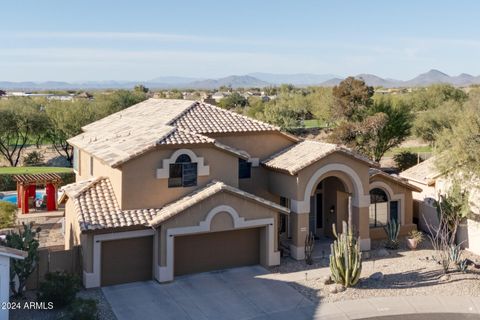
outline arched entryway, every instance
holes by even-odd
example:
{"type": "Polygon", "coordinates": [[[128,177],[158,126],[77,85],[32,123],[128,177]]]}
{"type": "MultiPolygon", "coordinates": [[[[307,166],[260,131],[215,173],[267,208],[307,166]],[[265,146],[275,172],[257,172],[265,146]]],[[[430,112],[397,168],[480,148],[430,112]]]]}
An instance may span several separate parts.
{"type": "Polygon", "coordinates": [[[310,199],[309,230],[318,238],[333,238],[333,225],[335,225],[337,232],[342,232],[342,221],[348,221],[349,201],[349,197],[351,193],[351,183],[339,174],[338,176],[334,175],[328,176],[319,181],[310,199]]]}

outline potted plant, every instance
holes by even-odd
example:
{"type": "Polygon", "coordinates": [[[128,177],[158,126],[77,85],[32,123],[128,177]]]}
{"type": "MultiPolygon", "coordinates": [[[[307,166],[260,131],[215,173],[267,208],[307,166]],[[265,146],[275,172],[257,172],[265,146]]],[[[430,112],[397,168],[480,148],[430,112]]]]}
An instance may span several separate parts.
{"type": "Polygon", "coordinates": [[[406,239],[407,241],[407,245],[411,250],[415,250],[420,243],[424,240],[424,237],[422,232],[417,230],[414,230],[410,231],[406,239]]]}

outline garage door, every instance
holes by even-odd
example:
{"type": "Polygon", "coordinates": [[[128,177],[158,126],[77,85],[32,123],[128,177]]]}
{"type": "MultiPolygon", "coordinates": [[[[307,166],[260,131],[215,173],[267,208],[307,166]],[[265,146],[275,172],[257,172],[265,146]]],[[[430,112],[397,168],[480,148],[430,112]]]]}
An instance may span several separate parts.
{"type": "Polygon", "coordinates": [[[153,236],[107,241],[102,241],[101,246],[101,285],[104,286],[130,282],[152,280],[153,236]]]}
{"type": "Polygon", "coordinates": [[[235,267],[259,264],[260,260],[260,228],[251,228],[232,231],[207,233],[207,234],[179,236],[175,237],[174,264],[175,275],[179,275],[209,271],[235,267]]]}

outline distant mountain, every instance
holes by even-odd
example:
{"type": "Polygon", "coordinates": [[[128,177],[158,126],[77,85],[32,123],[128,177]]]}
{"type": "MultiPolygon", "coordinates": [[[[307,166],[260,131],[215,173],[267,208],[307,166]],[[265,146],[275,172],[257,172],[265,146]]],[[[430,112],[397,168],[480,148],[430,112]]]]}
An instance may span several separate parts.
{"type": "Polygon", "coordinates": [[[175,84],[173,85],[180,84],[184,84],[196,81],[206,80],[204,79],[206,78],[183,77],[175,76],[161,76],[163,77],[158,77],[150,80],[147,82],[151,83],[170,84],[175,84]]]}
{"type": "MultiPolygon", "coordinates": [[[[222,78],[212,79],[206,79],[190,77],[164,76],[145,81],[106,81],[68,82],[53,81],[41,82],[16,82],[0,81],[0,89],[9,90],[47,90],[58,89],[62,90],[75,89],[88,89],[92,90],[111,89],[130,89],[138,84],[142,84],[149,88],[156,89],[217,89],[222,86],[237,88],[244,87],[242,88],[264,87],[286,83],[301,87],[310,85],[331,86],[338,85],[343,79],[340,77],[328,74],[310,74],[306,73],[292,74],[252,73],[245,75],[234,75],[222,78]]],[[[466,86],[474,84],[480,84],[480,76],[474,76],[469,74],[463,73],[457,76],[451,76],[440,71],[433,69],[412,79],[405,81],[388,78],[382,78],[373,74],[359,74],[354,77],[363,79],[370,86],[390,88],[395,87],[411,87],[426,86],[437,83],[444,83],[451,84],[455,86],[466,86]]]]}
{"type": "Polygon", "coordinates": [[[249,74],[247,75],[269,83],[274,85],[287,84],[291,84],[297,86],[319,85],[321,83],[333,78],[338,78],[338,76],[330,74],[314,74],[308,73],[288,74],[284,74],[262,73],[258,72],[249,74]]]}
{"type": "Polygon", "coordinates": [[[367,84],[370,86],[379,87],[377,86],[388,87],[398,86],[401,81],[396,80],[392,79],[384,79],[375,75],[371,74],[360,74],[355,76],[355,78],[360,79],[362,79],[367,84]]]}
{"type": "Polygon", "coordinates": [[[270,86],[271,84],[248,75],[240,76],[234,75],[223,78],[217,79],[211,79],[196,81],[189,83],[183,85],[186,87],[196,89],[215,89],[224,86],[235,88],[239,88],[241,87],[245,88],[252,87],[263,87],[270,86]]]}

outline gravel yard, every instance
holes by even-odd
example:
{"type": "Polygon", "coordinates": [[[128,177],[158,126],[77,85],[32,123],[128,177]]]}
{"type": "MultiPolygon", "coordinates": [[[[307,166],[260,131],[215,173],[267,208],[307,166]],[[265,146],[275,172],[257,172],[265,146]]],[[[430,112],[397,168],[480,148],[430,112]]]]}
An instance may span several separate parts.
{"type": "MultiPolygon", "coordinates": [[[[10,310],[10,320],[52,320],[65,319],[65,310],[30,310],[21,308],[23,309],[10,310]]],[[[104,320],[117,320],[108,302],[99,288],[95,289],[81,290],[77,295],[78,298],[89,299],[93,299],[97,301],[99,319],[104,320]]],[[[22,306],[26,302],[31,301],[35,301],[35,292],[30,291],[26,293],[26,299],[18,300],[13,300],[11,301],[20,302],[22,306]]]]}
{"type": "MultiPolygon", "coordinates": [[[[431,295],[466,296],[480,296],[480,269],[476,269],[470,266],[467,273],[453,271],[453,265],[447,277],[443,277],[442,267],[432,259],[434,252],[427,240],[415,251],[408,250],[403,242],[399,250],[385,250],[381,241],[374,241],[371,252],[364,254],[361,279],[355,288],[349,288],[342,292],[333,293],[335,284],[324,284],[324,277],[312,277],[292,282],[290,284],[312,301],[316,302],[320,300],[326,302],[374,297],[396,296],[431,295]]],[[[287,273],[320,268],[328,268],[328,253],[323,257],[317,257],[313,266],[306,266],[305,261],[298,261],[288,258],[282,260],[281,266],[271,268],[271,272],[287,273]]],[[[480,258],[464,250],[463,256],[479,264],[480,258]]]]}

